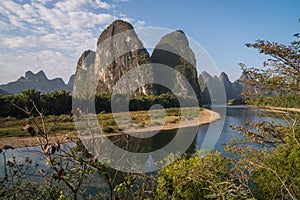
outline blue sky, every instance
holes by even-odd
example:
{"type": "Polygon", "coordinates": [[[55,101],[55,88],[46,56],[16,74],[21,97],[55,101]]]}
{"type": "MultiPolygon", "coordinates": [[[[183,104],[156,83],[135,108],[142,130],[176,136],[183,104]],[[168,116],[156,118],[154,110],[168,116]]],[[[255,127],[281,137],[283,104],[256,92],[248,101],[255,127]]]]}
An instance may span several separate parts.
{"type": "MultiPolygon", "coordinates": [[[[134,27],[158,27],[176,30],[181,29],[190,37],[199,43],[210,55],[216,64],[220,72],[224,71],[229,74],[231,80],[238,78],[240,74],[238,63],[242,62],[249,66],[260,66],[265,58],[255,50],[246,48],[244,44],[248,42],[253,42],[257,39],[265,39],[288,44],[293,38],[294,33],[300,32],[300,11],[300,0],[294,0],[218,0],[193,0],[188,1],[166,0],[69,0],[65,1],[39,0],[0,0],[0,84],[15,80],[21,76],[28,70],[37,71],[44,70],[49,78],[62,77],[66,82],[75,69],[77,61],[82,52],[87,49],[95,50],[97,38],[106,26],[116,19],[122,19],[131,22],[134,27]]],[[[197,60],[198,64],[201,65],[201,61],[197,60]]]]}

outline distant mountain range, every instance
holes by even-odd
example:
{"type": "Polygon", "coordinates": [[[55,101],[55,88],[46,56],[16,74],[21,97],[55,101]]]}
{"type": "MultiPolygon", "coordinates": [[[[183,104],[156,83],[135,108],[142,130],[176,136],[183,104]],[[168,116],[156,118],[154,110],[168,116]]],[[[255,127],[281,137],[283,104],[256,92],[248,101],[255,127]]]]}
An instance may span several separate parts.
{"type": "Polygon", "coordinates": [[[195,54],[190,47],[188,40],[184,32],[180,30],[174,31],[162,37],[155,47],[151,55],[147,51],[138,37],[133,27],[130,23],[120,20],[116,20],[103,31],[98,39],[96,51],[88,50],[83,52],[77,63],[75,75],[71,76],[67,84],[60,78],[49,80],[42,70],[35,74],[30,71],[25,72],[25,78],[23,76],[16,81],[5,84],[0,86],[0,93],[18,94],[25,90],[34,89],[42,93],[48,93],[63,90],[71,92],[74,96],[81,95],[90,96],[95,90],[99,93],[110,92],[114,89],[118,88],[118,92],[124,93],[128,90],[137,90],[136,92],[147,95],[152,94],[158,95],[172,91],[183,97],[191,95],[191,90],[188,89],[188,82],[201,104],[208,104],[217,101],[218,97],[222,92],[219,92],[223,82],[226,94],[226,100],[239,98],[242,90],[241,85],[237,82],[230,82],[226,73],[221,73],[219,77],[215,76],[213,77],[206,72],[197,75],[195,54]],[[145,71],[136,75],[132,75],[121,87],[115,87],[117,82],[129,71],[133,71],[143,64],[147,67],[145,71]],[[143,81],[150,83],[168,83],[168,88],[159,84],[148,84],[136,89],[136,85],[143,81]],[[173,69],[167,73],[162,70],[162,65],[165,65],[173,69]],[[118,33],[128,31],[123,36],[118,33]],[[154,80],[147,80],[149,76],[154,80]],[[98,80],[98,86],[94,85],[98,80]],[[180,75],[174,72],[179,71],[180,75]],[[184,54],[185,57],[179,56],[184,54]]]}
{"type": "Polygon", "coordinates": [[[35,74],[31,71],[27,71],[24,76],[20,77],[17,81],[11,82],[7,84],[0,85],[0,93],[3,94],[9,93],[10,94],[19,94],[23,91],[25,90],[34,89],[37,91],[41,92],[42,94],[49,93],[53,91],[58,91],[63,90],[71,92],[73,87],[74,75],[70,77],[69,81],[66,85],[65,83],[61,78],[57,78],[49,80],[43,71],[39,71],[39,72],[35,74]]]}
{"type": "MultiPolygon", "coordinates": [[[[57,91],[64,90],[72,93],[74,81],[74,75],[71,76],[68,83],[66,85],[61,78],[57,78],[49,80],[43,71],[39,71],[39,72],[35,74],[30,71],[25,72],[25,77],[20,77],[17,81],[11,82],[7,84],[0,85],[0,94],[19,94],[25,90],[34,89],[42,93],[49,93],[53,91],[57,91]]],[[[210,97],[214,91],[209,89],[210,88],[212,89],[217,87],[222,82],[223,82],[225,90],[227,100],[234,99],[240,99],[242,90],[241,84],[237,81],[231,82],[229,79],[227,73],[223,72],[218,76],[212,76],[205,71],[200,74],[198,79],[201,93],[200,94],[202,99],[202,103],[206,104],[211,102],[210,97]]]]}
{"type": "Polygon", "coordinates": [[[8,94],[8,93],[1,89],[0,90],[0,95],[8,94]]]}
{"type": "Polygon", "coordinates": [[[227,74],[223,72],[218,76],[212,76],[206,72],[205,71],[200,74],[198,78],[201,92],[202,102],[204,104],[209,104],[213,101],[218,101],[212,98],[216,97],[220,97],[221,94],[217,94],[219,93],[221,88],[223,82],[227,103],[229,100],[236,99],[241,99],[242,87],[242,86],[238,81],[239,79],[233,82],[230,81],[227,74]]]}

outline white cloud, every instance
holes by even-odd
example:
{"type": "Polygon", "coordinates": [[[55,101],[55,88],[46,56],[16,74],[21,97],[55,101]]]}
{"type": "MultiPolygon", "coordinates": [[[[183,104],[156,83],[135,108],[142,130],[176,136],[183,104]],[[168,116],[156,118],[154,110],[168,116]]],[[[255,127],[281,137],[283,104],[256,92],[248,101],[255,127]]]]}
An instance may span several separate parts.
{"type": "Polygon", "coordinates": [[[107,3],[100,0],[67,0],[69,1],[65,1],[59,2],[55,4],[55,8],[56,8],[62,11],[78,11],[82,10],[82,8],[86,7],[99,8],[106,9],[110,9],[114,7],[114,5],[111,5],[107,3]]]}
{"type": "Polygon", "coordinates": [[[29,47],[35,47],[35,42],[33,37],[20,37],[22,36],[9,37],[3,38],[5,37],[1,36],[0,41],[0,47],[4,49],[5,48],[17,49],[18,48],[25,47],[26,45],[27,49],[29,47]]]}
{"type": "Polygon", "coordinates": [[[81,9],[84,5],[86,2],[86,0],[76,0],[74,1],[65,1],[59,2],[55,4],[55,8],[60,10],[63,11],[69,12],[72,11],[76,11],[81,10],[81,9]]]}
{"type": "Polygon", "coordinates": [[[101,8],[108,9],[116,7],[113,5],[111,5],[105,2],[98,0],[93,1],[95,2],[91,2],[94,3],[96,8],[101,8]]]}
{"type": "MultiPolygon", "coordinates": [[[[75,71],[75,65],[79,57],[84,50],[91,49],[95,49],[97,40],[102,30],[115,19],[121,19],[126,20],[132,23],[137,27],[144,26],[144,21],[136,21],[123,14],[114,15],[116,6],[114,3],[108,3],[102,0],[66,0],[62,1],[40,0],[19,1],[13,0],[0,0],[0,7],[0,84],[15,79],[29,69],[38,70],[43,69],[47,74],[55,76],[62,76],[66,78],[75,71]]],[[[118,0],[119,3],[125,0],[118,0]]]]}
{"type": "Polygon", "coordinates": [[[128,0],[112,0],[115,2],[131,2],[128,0]]]}
{"type": "Polygon", "coordinates": [[[6,31],[10,29],[10,24],[5,21],[1,19],[0,20],[0,27],[3,27],[1,28],[6,30],[6,31]]]}
{"type": "Polygon", "coordinates": [[[52,0],[37,0],[35,1],[44,5],[48,3],[49,2],[54,1],[52,0]]]}
{"type": "Polygon", "coordinates": [[[12,25],[21,28],[26,28],[23,26],[25,26],[24,22],[30,23],[33,24],[37,24],[38,22],[38,20],[36,19],[38,16],[33,7],[28,4],[21,5],[16,3],[12,1],[7,1],[3,0],[0,4],[0,13],[1,13],[7,16],[9,20],[12,25]]]}
{"type": "Polygon", "coordinates": [[[6,74],[6,76],[1,76],[1,82],[4,83],[14,80],[24,75],[25,71],[30,70],[34,72],[40,71],[42,69],[51,80],[51,78],[62,77],[66,83],[67,82],[71,74],[75,72],[75,63],[69,61],[71,60],[62,53],[49,50],[42,50],[44,51],[26,53],[18,54],[17,55],[11,54],[0,54],[0,65],[1,73],[6,74]],[[72,68],[68,67],[72,64],[72,68]],[[59,74],[56,72],[59,71],[59,74]]]}
{"type": "Polygon", "coordinates": [[[136,28],[140,28],[145,26],[145,21],[137,20],[139,21],[135,22],[134,27],[136,28]]]}

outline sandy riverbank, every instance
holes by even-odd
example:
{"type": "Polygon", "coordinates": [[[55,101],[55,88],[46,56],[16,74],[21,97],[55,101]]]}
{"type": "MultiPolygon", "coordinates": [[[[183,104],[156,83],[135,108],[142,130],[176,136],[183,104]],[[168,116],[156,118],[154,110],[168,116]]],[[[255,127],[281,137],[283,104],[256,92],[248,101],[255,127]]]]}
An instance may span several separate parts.
{"type": "Polygon", "coordinates": [[[280,113],[289,112],[299,112],[300,114],[300,108],[291,108],[281,107],[267,106],[263,106],[265,107],[260,107],[261,110],[264,110],[274,112],[282,112],[280,113]]]}
{"type": "MultiPolygon", "coordinates": [[[[210,123],[217,120],[221,118],[220,114],[210,110],[206,109],[205,108],[202,112],[201,110],[199,117],[195,117],[189,120],[182,121],[181,123],[177,122],[178,123],[168,123],[163,126],[152,126],[140,129],[136,129],[135,133],[136,132],[145,132],[149,131],[168,130],[177,129],[179,128],[199,126],[210,123]]],[[[1,138],[0,139],[0,148],[1,148],[5,145],[9,145],[14,147],[15,148],[24,147],[37,146],[44,142],[40,138],[34,137],[3,137],[1,138]]],[[[49,138],[50,143],[54,143],[58,141],[61,143],[70,141],[69,137],[77,137],[77,133],[75,131],[66,135],[51,135],[49,138]]],[[[112,134],[108,134],[105,136],[119,135],[124,133],[110,133],[112,134]]],[[[129,130],[132,131],[134,130],[129,130]]]]}

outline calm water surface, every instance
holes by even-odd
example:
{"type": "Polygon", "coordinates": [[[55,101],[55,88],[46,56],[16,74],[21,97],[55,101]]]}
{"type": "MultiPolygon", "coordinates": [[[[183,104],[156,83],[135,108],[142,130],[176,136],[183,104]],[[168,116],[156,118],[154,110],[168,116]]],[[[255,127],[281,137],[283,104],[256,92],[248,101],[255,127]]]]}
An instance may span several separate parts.
{"type": "MultiPolygon", "coordinates": [[[[214,146],[215,151],[223,152],[224,150],[224,143],[228,143],[233,137],[236,138],[242,139],[244,137],[236,131],[231,128],[232,125],[243,126],[245,125],[245,121],[252,122],[258,122],[265,121],[279,123],[284,123],[284,121],[282,120],[270,117],[268,115],[264,114],[259,109],[248,107],[250,106],[227,106],[226,113],[226,115],[221,117],[224,119],[224,125],[220,136],[218,140],[214,146]]],[[[203,139],[207,133],[207,130],[209,125],[204,125],[200,127],[199,127],[197,136],[196,141],[197,149],[201,149],[201,144],[202,146],[203,139]]],[[[212,123],[212,125],[214,124],[218,125],[221,121],[217,121],[212,123]]]]}
{"type": "MultiPolygon", "coordinates": [[[[198,132],[191,145],[187,150],[188,154],[194,152],[198,149],[203,149],[204,146],[213,146],[216,151],[223,152],[224,150],[224,145],[222,144],[229,142],[231,138],[235,137],[242,139],[243,136],[236,131],[232,130],[231,125],[244,125],[245,121],[254,122],[267,121],[282,122],[282,121],[261,114],[260,110],[244,106],[228,106],[226,111],[226,115],[221,117],[222,119],[207,125],[203,125],[198,128],[198,132]],[[208,132],[209,126],[222,126],[223,122],[224,124],[221,133],[208,132]],[[217,134],[216,140],[211,141],[211,145],[204,144],[207,134],[217,134]]],[[[163,131],[150,138],[140,138],[130,137],[126,143],[127,150],[134,152],[151,152],[161,148],[168,144],[171,141],[176,139],[178,144],[185,141],[184,140],[190,136],[189,128],[185,128],[183,132],[181,137],[175,137],[177,133],[177,130],[167,131],[163,131]]],[[[29,157],[35,163],[39,164],[38,168],[43,168],[45,161],[42,154],[38,152],[40,152],[40,147],[32,147],[28,148],[22,148],[13,150],[9,150],[5,153],[8,160],[12,160],[14,156],[18,161],[22,162],[24,158],[29,157]]],[[[4,156],[0,155],[0,172],[3,172],[3,157],[4,156]]],[[[121,140],[115,143],[121,147],[125,145],[121,140]]],[[[115,141],[118,136],[113,136],[115,137],[111,137],[111,141],[115,141]]],[[[215,108],[216,112],[219,108],[215,108]]]]}

